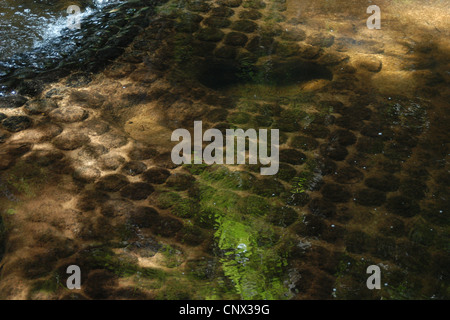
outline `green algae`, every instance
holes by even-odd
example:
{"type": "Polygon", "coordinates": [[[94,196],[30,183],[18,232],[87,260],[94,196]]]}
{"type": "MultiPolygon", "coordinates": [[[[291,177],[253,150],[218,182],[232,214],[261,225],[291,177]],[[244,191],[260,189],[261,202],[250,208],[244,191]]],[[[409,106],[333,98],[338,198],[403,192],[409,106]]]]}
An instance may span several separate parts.
{"type": "Polygon", "coordinates": [[[264,198],[259,196],[251,195],[250,196],[244,197],[239,200],[237,204],[237,208],[239,212],[249,215],[262,216],[269,212],[271,208],[271,206],[268,201],[264,198]]]}
{"type": "Polygon", "coordinates": [[[300,194],[305,192],[311,189],[312,186],[314,181],[314,174],[313,170],[314,170],[316,164],[312,161],[308,162],[305,167],[306,170],[304,170],[299,173],[295,176],[291,178],[290,183],[290,193],[293,194],[300,194]]]}
{"type": "Polygon", "coordinates": [[[265,21],[269,23],[276,23],[285,21],[286,19],[282,14],[276,11],[271,11],[264,17],[264,21],[265,21]]]}
{"type": "MultiPolygon", "coordinates": [[[[225,166],[219,165],[215,165],[202,168],[198,173],[197,181],[188,191],[190,197],[196,200],[199,206],[196,213],[191,217],[194,226],[213,231],[215,244],[219,252],[219,269],[214,272],[223,272],[223,280],[219,275],[212,280],[205,278],[197,273],[193,274],[193,281],[203,280],[210,282],[210,288],[202,293],[210,297],[237,296],[243,299],[284,299],[289,296],[289,291],[285,284],[287,262],[288,256],[286,248],[281,249],[284,241],[278,234],[277,228],[284,227],[297,219],[297,214],[291,209],[276,206],[265,197],[247,193],[255,188],[264,196],[272,197],[285,191],[284,186],[279,182],[270,178],[264,179],[257,179],[252,175],[244,171],[232,171],[225,166]],[[240,192],[245,192],[246,196],[240,196],[240,192]],[[288,213],[295,213],[294,219],[288,213]]],[[[172,210],[178,206],[174,203],[172,210]]]]}
{"type": "Polygon", "coordinates": [[[194,49],[191,44],[193,40],[191,35],[183,34],[177,34],[172,40],[174,61],[180,65],[187,64],[191,62],[194,54],[194,49]]]}
{"type": "Polygon", "coordinates": [[[172,213],[177,216],[181,218],[190,218],[194,216],[198,211],[199,210],[199,206],[195,200],[187,198],[179,198],[173,206],[171,210],[172,213]]]}
{"type": "Polygon", "coordinates": [[[33,299],[37,294],[42,295],[48,298],[49,298],[56,293],[57,293],[58,289],[63,289],[68,290],[61,282],[58,274],[55,274],[51,276],[51,277],[47,279],[37,280],[32,284],[30,289],[28,293],[28,297],[29,299],[33,299]]]}
{"type": "Polygon", "coordinates": [[[224,213],[219,209],[214,207],[203,206],[194,219],[196,224],[202,228],[207,229],[214,229],[218,227],[218,221],[219,217],[224,213]]]}
{"type": "Polygon", "coordinates": [[[190,300],[196,297],[194,295],[195,290],[193,290],[191,283],[180,277],[174,277],[167,280],[162,288],[158,292],[155,298],[157,300],[190,300]]]}
{"type": "Polygon", "coordinates": [[[425,219],[418,219],[414,224],[409,233],[409,239],[414,242],[420,244],[428,246],[432,246],[434,243],[437,235],[437,231],[432,225],[428,224],[423,220],[425,219]]]}
{"type": "Polygon", "coordinates": [[[7,215],[14,215],[16,214],[16,210],[13,208],[9,208],[11,209],[7,209],[6,212],[7,215]]]}
{"type": "Polygon", "coordinates": [[[171,207],[179,201],[181,200],[181,196],[178,194],[174,192],[166,192],[159,194],[157,200],[157,206],[162,209],[167,209],[171,207]]]}
{"type": "Polygon", "coordinates": [[[217,182],[217,186],[223,188],[237,190],[247,190],[251,188],[255,177],[247,172],[241,171],[232,171],[225,167],[216,165],[211,167],[204,171],[201,177],[209,182],[217,182]]]}
{"type": "Polygon", "coordinates": [[[152,268],[143,268],[137,265],[137,259],[129,255],[115,253],[110,249],[106,247],[101,247],[97,248],[94,248],[84,252],[83,257],[86,264],[92,269],[104,269],[109,271],[120,277],[131,277],[138,274],[144,276],[149,279],[155,279],[160,281],[164,281],[167,275],[164,271],[152,268]]]}
{"type": "Polygon", "coordinates": [[[292,184],[290,192],[294,194],[297,194],[306,192],[307,189],[306,186],[308,182],[308,179],[305,177],[294,177],[292,180],[292,184]]]}
{"type": "Polygon", "coordinates": [[[284,194],[285,190],[284,186],[278,179],[274,178],[263,178],[255,181],[252,190],[257,195],[269,198],[272,198],[277,197],[283,194],[284,194]]]}
{"type": "Polygon", "coordinates": [[[181,249],[168,245],[164,245],[160,250],[159,252],[163,255],[164,259],[163,260],[163,265],[168,268],[174,268],[180,266],[184,261],[184,255],[181,249]]]}
{"type": "Polygon", "coordinates": [[[260,220],[253,218],[259,216],[263,216],[272,208],[264,198],[256,196],[250,196],[241,199],[231,206],[229,205],[221,210],[217,208],[210,217],[214,217],[215,239],[218,247],[224,255],[220,260],[224,274],[232,281],[236,291],[242,299],[283,299],[287,290],[284,285],[282,279],[284,279],[283,270],[287,263],[286,256],[275,248],[267,249],[268,244],[275,240],[275,230],[260,220]],[[248,213],[250,219],[244,218],[243,214],[248,213]],[[254,228],[261,225],[265,227],[254,228]]]}
{"type": "Polygon", "coordinates": [[[208,168],[208,165],[204,163],[200,164],[187,164],[183,165],[183,169],[184,168],[192,174],[195,175],[199,175],[208,168]]]}
{"type": "Polygon", "coordinates": [[[259,230],[255,230],[254,225],[238,218],[231,219],[222,217],[219,228],[215,235],[218,246],[224,253],[224,258],[221,259],[224,274],[231,279],[236,291],[242,299],[285,299],[288,295],[288,290],[283,283],[284,277],[283,272],[287,264],[287,257],[275,248],[271,248],[259,246],[258,242],[261,238],[258,234],[259,230]]]}
{"type": "Polygon", "coordinates": [[[250,116],[248,113],[242,112],[235,112],[237,113],[230,114],[227,119],[230,122],[236,124],[245,124],[249,122],[250,120],[250,116]]]}
{"type": "Polygon", "coordinates": [[[239,80],[245,83],[260,84],[264,84],[264,72],[260,69],[256,68],[254,63],[254,59],[250,57],[244,57],[246,58],[242,58],[239,62],[239,66],[238,71],[236,75],[239,80]]]}

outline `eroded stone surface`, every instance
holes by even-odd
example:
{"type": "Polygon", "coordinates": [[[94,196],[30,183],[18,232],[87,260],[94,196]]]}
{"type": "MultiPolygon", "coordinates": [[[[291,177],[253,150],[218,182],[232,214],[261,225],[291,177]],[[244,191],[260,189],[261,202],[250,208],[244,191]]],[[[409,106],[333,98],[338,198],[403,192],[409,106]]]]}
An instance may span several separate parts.
{"type": "Polygon", "coordinates": [[[77,131],[74,131],[68,130],[63,132],[53,140],[53,144],[54,144],[56,148],[63,150],[72,150],[77,149],[90,142],[90,138],[86,135],[77,131]]]}
{"type": "Polygon", "coordinates": [[[65,122],[69,123],[82,121],[88,117],[88,112],[84,109],[78,106],[65,106],[52,111],[49,115],[51,119],[57,122],[65,122]]]}
{"type": "Polygon", "coordinates": [[[11,116],[1,122],[2,126],[7,130],[11,132],[18,132],[27,129],[32,126],[33,121],[32,120],[32,119],[26,116],[11,116]]]}

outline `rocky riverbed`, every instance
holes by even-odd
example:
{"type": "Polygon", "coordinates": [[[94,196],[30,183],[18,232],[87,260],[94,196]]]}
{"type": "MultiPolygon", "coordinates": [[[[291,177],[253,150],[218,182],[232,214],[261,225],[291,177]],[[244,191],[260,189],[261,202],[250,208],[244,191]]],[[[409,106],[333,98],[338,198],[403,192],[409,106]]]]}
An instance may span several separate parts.
{"type": "Polygon", "coordinates": [[[439,1],[380,1],[382,24],[380,31],[366,28],[368,1],[225,0],[126,1],[102,10],[67,39],[60,37],[54,41],[80,41],[68,55],[48,60],[43,52],[35,64],[2,64],[0,107],[0,297],[7,299],[409,299],[441,299],[449,297],[450,244],[448,142],[449,61],[448,8],[439,1]],[[174,165],[170,158],[172,131],[178,128],[192,129],[195,120],[202,120],[205,128],[280,129],[280,170],[276,176],[260,176],[260,165],[174,165]],[[82,290],[66,291],[65,286],[68,265],[79,265],[82,272],[82,290]],[[382,290],[366,289],[366,267],[376,264],[382,268],[382,290]],[[96,25],[105,25],[100,34],[96,25]]]}

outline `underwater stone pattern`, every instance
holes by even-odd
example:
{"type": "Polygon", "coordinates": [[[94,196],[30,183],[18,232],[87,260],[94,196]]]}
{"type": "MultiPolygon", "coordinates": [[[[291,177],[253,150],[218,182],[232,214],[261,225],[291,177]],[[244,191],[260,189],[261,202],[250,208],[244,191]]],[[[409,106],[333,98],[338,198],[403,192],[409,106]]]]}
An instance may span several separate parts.
{"type": "MultiPolygon", "coordinates": [[[[448,257],[445,253],[449,221],[440,211],[448,207],[446,196],[430,201],[430,195],[448,192],[448,172],[437,165],[441,145],[428,137],[430,101],[402,96],[389,97],[367,91],[357,78],[383,70],[377,56],[384,44],[374,41],[364,48],[372,48],[367,61],[357,62],[364,67],[355,69],[349,52],[354,42],[325,33],[313,33],[294,20],[288,20],[285,1],[232,0],[192,1],[170,1],[154,9],[142,8],[131,22],[96,53],[110,61],[102,72],[95,67],[80,71],[68,71],[55,83],[39,76],[16,83],[19,96],[0,99],[0,190],[9,202],[1,208],[10,211],[5,220],[18,224],[25,221],[22,231],[31,232],[33,241],[20,240],[14,232],[5,241],[11,249],[4,250],[3,281],[0,292],[5,297],[14,296],[13,284],[19,275],[27,279],[26,297],[81,298],[181,299],[226,298],[261,299],[309,298],[316,299],[344,298],[398,298],[404,295],[448,297],[448,257]],[[273,177],[259,177],[259,164],[236,167],[196,165],[174,166],[170,159],[170,150],[158,135],[161,131],[166,140],[176,127],[191,128],[195,119],[212,128],[272,128],[280,130],[280,171],[273,177]],[[54,285],[54,278],[64,275],[64,266],[77,263],[87,276],[82,294],[64,293],[54,285]],[[272,95],[259,91],[253,95],[229,89],[233,86],[290,86],[307,81],[326,83],[316,91],[298,90],[293,94],[272,95]],[[370,292],[360,280],[369,264],[384,264],[384,281],[391,284],[390,291],[370,292]],[[15,256],[14,249],[28,244],[29,255],[15,256]],[[119,279],[132,278],[136,287],[119,285],[119,279]],[[138,114],[158,121],[135,124],[138,114]],[[31,82],[41,84],[36,90],[26,91],[31,82]],[[32,223],[39,223],[44,227],[34,230],[32,223]],[[411,286],[400,291],[407,281],[411,286]],[[426,282],[430,288],[419,289],[426,282]]],[[[7,236],[0,227],[0,242],[7,236]]],[[[16,74],[6,79],[10,83],[16,74]]]]}

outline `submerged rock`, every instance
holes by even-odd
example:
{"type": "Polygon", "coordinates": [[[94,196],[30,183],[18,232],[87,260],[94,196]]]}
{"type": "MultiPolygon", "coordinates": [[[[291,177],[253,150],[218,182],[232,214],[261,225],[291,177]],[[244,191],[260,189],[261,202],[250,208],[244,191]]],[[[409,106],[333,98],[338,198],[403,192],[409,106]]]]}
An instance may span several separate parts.
{"type": "Polygon", "coordinates": [[[118,191],[124,187],[129,184],[129,183],[128,179],[124,176],[119,174],[112,174],[102,177],[96,184],[96,188],[103,191],[112,192],[118,191]]]}
{"type": "Polygon", "coordinates": [[[357,183],[363,180],[364,176],[362,172],[353,167],[347,166],[345,166],[337,171],[333,178],[336,182],[344,184],[352,184],[357,183]]]}
{"type": "Polygon", "coordinates": [[[1,122],[2,126],[7,130],[11,132],[18,132],[27,129],[32,126],[33,121],[32,120],[32,119],[26,116],[11,116],[1,122]]]}
{"type": "Polygon", "coordinates": [[[149,228],[153,226],[158,219],[159,218],[159,214],[157,210],[151,207],[137,207],[137,208],[130,212],[129,215],[129,219],[132,225],[134,225],[140,228],[149,228]]]}
{"type": "Polygon", "coordinates": [[[368,187],[376,189],[381,191],[388,192],[392,192],[398,190],[400,183],[399,179],[393,175],[389,174],[386,174],[388,175],[380,176],[370,177],[365,180],[365,183],[368,187]]]}
{"type": "Polygon", "coordinates": [[[147,166],[143,163],[139,161],[131,161],[124,164],[121,171],[125,174],[127,175],[134,176],[138,175],[144,172],[147,168],[147,166]]]}
{"type": "Polygon", "coordinates": [[[296,136],[289,142],[292,147],[300,149],[306,151],[310,151],[316,149],[319,145],[319,144],[314,138],[302,136],[296,136]]]}
{"type": "Polygon", "coordinates": [[[378,190],[370,189],[366,188],[368,189],[363,189],[358,191],[356,194],[355,198],[357,203],[364,206],[379,206],[383,204],[386,200],[386,194],[378,190]]]}
{"type": "Polygon", "coordinates": [[[53,140],[53,144],[54,144],[56,148],[63,150],[73,150],[77,149],[90,142],[90,138],[84,134],[76,131],[65,131],[62,133],[53,140]]]}
{"type": "Polygon", "coordinates": [[[224,43],[231,46],[243,46],[247,43],[248,39],[247,35],[237,32],[230,32],[225,36],[224,43]]]}
{"type": "Polygon", "coordinates": [[[174,218],[168,217],[162,217],[158,219],[157,219],[154,224],[150,227],[155,234],[164,237],[172,237],[176,235],[178,231],[182,230],[183,224],[183,223],[178,220],[174,218]]]}
{"type": "Polygon", "coordinates": [[[99,163],[100,167],[104,170],[115,170],[125,162],[125,158],[117,154],[111,153],[104,155],[99,158],[99,163]]]}
{"type": "Polygon", "coordinates": [[[167,179],[166,184],[167,186],[172,188],[178,191],[188,190],[190,186],[194,183],[195,179],[194,177],[188,174],[180,173],[174,173],[167,179]]]}
{"type": "Polygon", "coordinates": [[[340,185],[336,184],[328,184],[324,185],[321,191],[322,195],[327,199],[333,202],[340,203],[344,203],[349,201],[351,197],[351,194],[347,189],[340,185]]]}
{"type": "Polygon", "coordinates": [[[164,184],[171,174],[169,173],[171,172],[166,169],[158,167],[154,167],[149,169],[143,173],[142,178],[147,182],[155,184],[164,184]]]}
{"type": "Polygon", "coordinates": [[[42,114],[46,115],[48,114],[55,109],[59,107],[58,106],[56,102],[50,99],[43,99],[39,100],[36,100],[28,101],[25,106],[24,109],[25,112],[30,115],[42,115],[42,114]]]}
{"type": "Polygon", "coordinates": [[[393,196],[387,200],[386,208],[391,212],[398,215],[405,217],[412,217],[416,215],[420,212],[420,207],[415,200],[406,197],[401,195],[397,196],[393,196]]]}
{"type": "Polygon", "coordinates": [[[20,107],[25,104],[28,100],[28,99],[22,96],[18,95],[14,95],[12,96],[0,96],[0,108],[5,108],[12,109],[20,107]]]}
{"type": "Polygon", "coordinates": [[[303,164],[307,159],[306,155],[303,153],[295,149],[281,149],[279,153],[279,158],[281,162],[285,162],[290,164],[297,165],[303,164]]]}
{"type": "Polygon", "coordinates": [[[242,4],[242,0],[219,0],[216,2],[220,5],[228,7],[238,7],[242,4]]]}
{"type": "Polygon", "coordinates": [[[89,182],[94,181],[98,178],[100,177],[101,173],[97,168],[89,166],[76,166],[78,167],[74,170],[73,177],[78,180],[85,182],[89,182]]]}
{"type": "Polygon", "coordinates": [[[224,36],[224,34],[220,29],[208,27],[209,28],[204,28],[198,31],[197,36],[198,39],[203,41],[212,42],[217,42],[222,40],[224,36]]]}
{"type": "Polygon", "coordinates": [[[64,122],[69,123],[78,122],[82,121],[88,117],[88,112],[84,109],[80,107],[76,106],[68,106],[66,107],[62,107],[51,111],[49,115],[51,119],[57,122],[64,122]]]}
{"type": "Polygon", "coordinates": [[[121,196],[132,200],[143,200],[147,198],[150,194],[154,192],[154,188],[149,184],[141,182],[136,182],[138,183],[133,183],[126,186],[121,189],[120,192],[121,196]]]}
{"type": "Polygon", "coordinates": [[[347,149],[343,146],[335,142],[331,143],[327,143],[320,146],[320,151],[323,157],[328,157],[333,160],[337,161],[341,161],[343,160],[347,157],[348,153],[347,149]]]}
{"type": "Polygon", "coordinates": [[[210,11],[211,16],[224,17],[230,17],[234,15],[234,10],[231,9],[224,5],[218,7],[212,8],[211,13],[210,11]]]}
{"type": "Polygon", "coordinates": [[[357,140],[355,135],[350,131],[341,129],[339,129],[331,133],[330,138],[331,141],[337,141],[340,145],[345,146],[353,145],[356,141],[357,140]]]}
{"type": "Polygon", "coordinates": [[[254,31],[258,28],[258,25],[254,22],[250,20],[238,20],[234,22],[233,23],[231,27],[234,30],[247,33],[250,33],[254,31]]]}
{"type": "Polygon", "coordinates": [[[251,20],[257,20],[262,18],[262,15],[258,10],[252,9],[248,10],[244,10],[239,13],[239,17],[240,19],[251,20]]]}
{"type": "Polygon", "coordinates": [[[295,222],[298,218],[298,216],[297,212],[293,209],[287,206],[282,206],[284,207],[280,207],[272,208],[273,212],[267,216],[268,221],[274,225],[280,227],[285,228],[289,226],[295,222]]]}
{"type": "Polygon", "coordinates": [[[6,139],[10,137],[10,134],[8,132],[1,130],[0,131],[0,144],[5,142],[6,139]]]}
{"type": "Polygon", "coordinates": [[[309,209],[312,214],[326,218],[333,218],[336,213],[336,207],[331,201],[321,198],[315,198],[310,202],[308,207],[309,209]]]}
{"type": "Polygon", "coordinates": [[[282,183],[275,178],[262,178],[264,179],[259,179],[254,182],[253,189],[251,190],[257,194],[264,197],[275,197],[280,196],[284,191],[285,193],[285,189],[282,183]]]}

